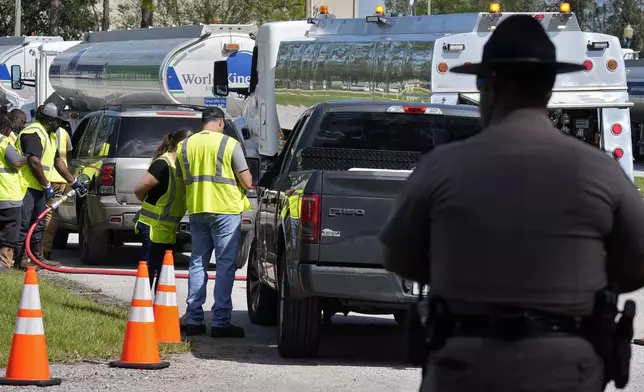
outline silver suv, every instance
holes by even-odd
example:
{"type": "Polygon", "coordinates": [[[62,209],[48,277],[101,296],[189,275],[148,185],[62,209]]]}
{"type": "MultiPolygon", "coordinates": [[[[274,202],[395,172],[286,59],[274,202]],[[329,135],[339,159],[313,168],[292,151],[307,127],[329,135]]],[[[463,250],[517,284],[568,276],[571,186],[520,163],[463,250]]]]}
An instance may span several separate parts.
{"type": "MultiPolygon", "coordinates": [[[[69,233],[78,231],[81,260],[84,264],[98,264],[109,262],[109,246],[121,246],[125,242],[140,242],[134,232],[135,216],[142,204],[134,195],[134,189],[144,175],[150,163],[151,157],[165,134],[185,127],[196,132],[200,130],[201,111],[183,106],[167,105],[130,105],[103,108],[84,117],[72,135],[73,152],[69,167],[75,176],[86,175],[91,179],[90,193],[83,200],[70,199],[59,208],[59,223],[54,244],[55,248],[65,247],[69,233]]],[[[244,267],[252,239],[257,201],[256,190],[247,191],[253,210],[244,213],[242,223],[242,244],[238,261],[238,268],[244,267]]],[[[234,138],[242,144],[254,181],[259,177],[259,154],[255,151],[249,151],[249,144],[244,142],[250,138],[249,130],[237,128],[231,119],[226,119],[225,134],[234,138]]],[[[177,250],[190,251],[190,235],[187,215],[181,222],[177,240],[177,250]]]]}

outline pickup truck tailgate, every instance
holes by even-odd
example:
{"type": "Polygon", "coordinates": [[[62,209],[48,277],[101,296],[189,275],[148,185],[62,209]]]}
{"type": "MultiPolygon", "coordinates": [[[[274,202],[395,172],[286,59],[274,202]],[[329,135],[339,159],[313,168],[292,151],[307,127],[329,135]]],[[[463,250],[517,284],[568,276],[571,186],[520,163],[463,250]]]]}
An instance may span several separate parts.
{"type": "Polygon", "coordinates": [[[362,171],[323,171],[321,207],[319,263],[330,265],[350,265],[368,267],[379,267],[383,264],[382,247],[377,237],[392,210],[396,195],[409,175],[409,171],[395,171],[366,170],[362,171]]]}

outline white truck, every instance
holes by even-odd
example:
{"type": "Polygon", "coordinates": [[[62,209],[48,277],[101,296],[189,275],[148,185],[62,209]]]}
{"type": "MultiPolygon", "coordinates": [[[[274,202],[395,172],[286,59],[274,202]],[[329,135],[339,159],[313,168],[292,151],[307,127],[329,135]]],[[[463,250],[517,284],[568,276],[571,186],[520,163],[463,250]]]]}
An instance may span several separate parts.
{"type": "MultiPolygon", "coordinates": [[[[236,97],[223,98],[212,95],[212,63],[220,59],[228,62],[229,73],[226,77],[234,87],[248,87],[250,78],[251,55],[257,28],[253,25],[236,25],[212,24],[94,32],[85,34],[83,41],[56,55],[49,68],[49,82],[61,99],[60,103],[66,109],[71,119],[81,119],[88,113],[109,105],[136,104],[184,104],[222,107],[233,117],[241,112],[241,101],[236,97]]],[[[14,83],[18,84],[18,67],[12,75],[14,83]]]]}
{"type": "Polygon", "coordinates": [[[629,49],[622,49],[625,61],[625,65],[627,69],[627,79],[628,91],[630,100],[634,105],[631,110],[632,132],[632,142],[634,161],[644,161],[644,59],[639,59],[639,53],[629,49]]]}
{"type": "Polygon", "coordinates": [[[31,121],[32,109],[35,109],[35,90],[34,86],[14,88],[12,85],[10,70],[16,66],[20,67],[20,76],[26,79],[33,79],[37,72],[35,60],[38,54],[37,50],[39,46],[45,43],[63,42],[63,38],[58,36],[22,36],[18,37],[0,37],[0,104],[6,105],[10,108],[19,108],[27,113],[28,121],[31,121]]]}
{"type": "MultiPolygon", "coordinates": [[[[278,151],[280,131],[291,127],[306,109],[318,102],[346,99],[393,100],[454,104],[461,103],[477,104],[478,100],[474,77],[448,73],[449,67],[480,60],[483,46],[499,21],[513,13],[491,12],[404,17],[387,17],[382,14],[375,14],[364,19],[336,19],[329,15],[300,22],[270,23],[260,27],[254,52],[250,88],[244,93],[249,95],[244,114],[248,119],[251,132],[258,140],[261,154],[273,156],[278,151]]],[[[633,177],[630,118],[625,66],[619,41],[616,37],[595,33],[582,32],[574,13],[562,8],[561,12],[528,13],[540,20],[557,47],[557,54],[561,60],[583,63],[588,71],[559,76],[551,103],[553,121],[560,129],[599,147],[615,157],[629,177],[633,177]]],[[[216,80],[216,89],[224,95],[226,79],[216,80]]],[[[224,63],[214,64],[224,70],[224,63]]]]}
{"type": "MultiPolygon", "coordinates": [[[[598,147],[617,160],[626,174],[633,180],[633,162],[630,109],[634,105],[629,100],[627,84],[627,72],[619,39],[609,35],[582,31],[574,14],[562,8],[562,12],[527,13],[539,20],[556,46],[558,60],[583,64],[585,71],[558,75],[549,105],[550,116],[554,126],[563,132],[598,147]]],[[[473,32],[449,35],[436,40],[433,53],[431,87],[433,103],[453,104],[462,103],[479,104],[479,95],[474,76],[449,73],[449,69],[455,66],[480,61],[484,45],[494,29],[501,21],[514,13],[491,13],[480,14],[473,32]]]]}

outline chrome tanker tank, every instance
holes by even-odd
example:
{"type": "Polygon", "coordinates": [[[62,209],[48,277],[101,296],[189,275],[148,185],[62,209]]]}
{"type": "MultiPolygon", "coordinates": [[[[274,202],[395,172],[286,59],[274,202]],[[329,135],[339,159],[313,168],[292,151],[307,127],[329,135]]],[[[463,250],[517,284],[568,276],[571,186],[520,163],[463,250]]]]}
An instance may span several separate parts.
{"type": "Polygon", "coordinates": [[[69,109],[77,111],[92,111],[108,104],[144,104],[179,103],[206,106],[218,106],[227,110],[231,116],[240,115],[241,101],[232,95],[226,98],[216,97],[212,94],[214,61],[227,60],[231,87],[248,87],[250,80],[250,72],[255,33],[258,29],[253,25],[225,25],[213,24],[97,32],[87,33],[81,43],[57,55],[50,66],[49,75],[51,84],[57,93],[62,97],[69,109]]]}

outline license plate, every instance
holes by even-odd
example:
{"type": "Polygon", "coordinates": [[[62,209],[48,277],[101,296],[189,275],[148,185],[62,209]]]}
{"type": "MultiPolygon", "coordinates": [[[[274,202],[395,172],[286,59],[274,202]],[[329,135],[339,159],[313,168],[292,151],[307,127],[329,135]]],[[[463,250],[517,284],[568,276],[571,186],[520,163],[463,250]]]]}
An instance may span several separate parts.
{"type": "Polygon", "coordinates": [[[123,217],[123,221],[124,225],[130,226],[134,226],[135,224],[135,220],[136,214],[124,214],[123,217]]]}
{"type": "MultiPolygon", "coordinates": [[[[415,295],[419,295],[421,289],[419,284],[415,282],[414,281],[412,288],[412,294],[415,295]]],[[[428,293],[429,287],[428,285],[424,285],[422,288],[423,297],[424,295],[425,297],[428,293]]]]}

